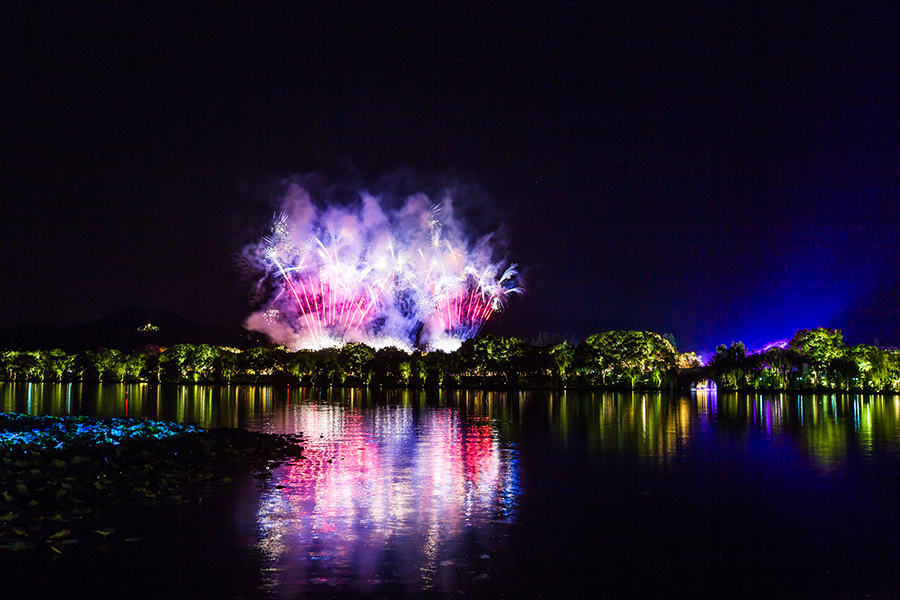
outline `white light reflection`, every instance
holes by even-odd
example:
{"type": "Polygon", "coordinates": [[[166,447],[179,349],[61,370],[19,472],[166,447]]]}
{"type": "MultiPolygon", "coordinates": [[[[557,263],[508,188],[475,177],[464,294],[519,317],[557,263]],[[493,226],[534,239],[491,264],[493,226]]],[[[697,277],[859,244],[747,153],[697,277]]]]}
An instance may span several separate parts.
{"type": "Polygon", "coordinates": [[[305,436],[305,458],[280,467],[261,492],[258,514],[261,548],[271,567],[270,591],[294,595],[312,585],[351,586],[361,593],[389,580],[427,589],[447,584],[446,569],[491,552],[479,545],[493,543],[486,529],[513,522],[519,490],[517,457],[513,449],[502,447],[500,437],[488,416],[472,416],[451,407],[425,407],[391,404],[361,410],[350,406],[318,402],[304,402],[291,405],[292,416],[286,421],[305,436]]]}

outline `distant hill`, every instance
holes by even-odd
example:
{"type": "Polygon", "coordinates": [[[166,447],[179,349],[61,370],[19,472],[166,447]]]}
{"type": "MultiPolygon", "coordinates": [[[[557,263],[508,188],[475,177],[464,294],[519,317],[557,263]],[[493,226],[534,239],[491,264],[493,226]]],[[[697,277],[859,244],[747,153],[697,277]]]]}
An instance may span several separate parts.
{"type": "Polygon", "coordinates": [[[30,350],[59,348],[69,353],[102,347],[129,351],[149,344],[166,347],[181,343],[221,345],[242,348],[256,347],[269,342],[268,337],[241,329],[202,324],[190,321],[173,312],[165,310],[136,308],[121,311],[103,318],[96,322],[65,327],[49,326],[38,326],[0,329],[0,349],[30,350]]]}

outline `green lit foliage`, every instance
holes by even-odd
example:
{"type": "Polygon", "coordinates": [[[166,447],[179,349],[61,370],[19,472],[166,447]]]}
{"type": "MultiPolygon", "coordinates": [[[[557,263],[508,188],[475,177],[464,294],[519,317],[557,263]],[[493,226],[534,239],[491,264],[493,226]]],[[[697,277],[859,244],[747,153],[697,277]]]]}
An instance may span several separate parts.
{"type": "Polygon", "coordinates": [[[799,330],[788,344],[788,348],[795,351],[809,370],[809,383],[811,387],[825,386],[830,388],[830,383],[828,379],[829,369],[834,361],[841,358],[844,350],[843,336],[840,330],[821,328],[811,329],[805,329],[799,330]]]}
{"type": "Polygon", "coordinates": [[[788,389],[793,386],[802,366],[800,358],[795,350],[778,346],[773,346],[761,354],[761,370],[758,381],[758,387],[772,389],[788,389]]]}
{"type": "Polygon", "coordinates": [[[74,356],[70,356],[60,349],[54,349],[43,353],[43,380],[57,382],[68,379],[71,375],[71,371],[74,360],[74,356]]]}
{"type": "Polygon", "coordinates": [[[471,338],[465,341],[457,352],[460,356],[461,369],[466,377],[476,379],[482,383],[506,384],[510,377],[517,378],[523,357],[522,342],[514,338],[506,338],[495,335],[485,335],[477,338],[471,338]]]}
{"type": "Polygon", "coordinates": [[[219,354],[219,350],[212,346],[205,344],[194,346],[193,352],[188,358],[188,372],[191,379],[196,382],[211,382],[215,380],[215,361],[219,354]]]}
{"type": "Polygon", "coordinates": [[[258,347],[243,352],[239,355],[235,369],[237,377],[241,380],[246,381],[259,382],[261,378],[271,377],[275,373],[276,361],[280,356],[274,348],[268,347],[258,347]]]}
{"type": "Polygon", "coordinates": [[[292,382],[297,382],[306,385],[312,385],[314,376],[317,368],[315,360],[314,352],[307,350],[299,350],[288,356],[284,371],[288,379],[292,382]]]}
{"type": "Polygon", "coordinates": [[[189,360],[193,354],[193,346],[189,344],[179,344],[170,347],[163,351],[159,358],[159,377],[161,382],[172,383],[176,383],[190,381],[187,374],[188,372],[189,360]]]}
{"type": "Polygon", "coordinates": [[[411,387],[420,388],[424,386],[427,378],[427,371],[426,364],[424,360],[424,355],[421,351],[417,350],[411,355],[410,366],[410,373],[409,386],[411,387]]]}
{"type": "Polygon", "coordinates": [[[589,386],[646,387],[660,388],[673,385],[677,364],[677,352],[670,341],[653,332],[631,331],[610,331],[590,336],[578,345],[575,354],[575,362],[580,373],[589,386]]]}
{"type": "Polygon", "coordinates": [[[557,386],[566,385],[572,373],[575,361],[576,348],[569,341],[564,341],[548,348],[546,352],[550,359],[549,364],[554,384],[557,386]]]}
{"type": "Polygon", "coordinates": [[[809,389],[832,390],[860,390],[880,392],[900,391],[900,352],[867,345],[844,346],[841,330],[819,328],[799,330],[786,348],[774,347],[757,354],[747,354],[746,349],[740,342],[729,347],[719,346],[707,366],[710,377],[723,389],[775,389],[798,390],[809,389]]]}
{"type": "Polygon", "coordinates": [[[337,357],[337,366],[340,373],[358,385],[367,385],[371,382],[373,363],[376,353],[372,348],[360,343],[353,342],[345,345],[339,350],[337,357]]]}
{"type": "Polygon", "coordinates": [[[535,346],[514,338],[492,335],[466,340],[457,352],[416,352],[412,355],[392,347],[376,350],[355,342],[339,348],[291,352],[288,348],[273,344],[244,351],[208,345],[179,344],[163,350],[149,345],[128,353],[104,348],[68,355],[58,349],[47,351],[0,351],[0,379],[11,381],[43,381],[209,383],[253,383],[266,382],[356,386],[376,385],[418,387],[456,386],[611,387],[664,389],[676,385],[679,373],[694,379],[699,374],[682,372],[700,369],[722,389],[837,390],[900,391],[900,351],[866,345],[844,346],[841,331],[822,328],[798,331],[787,347],[773,347],[759,353],[749,353],[741,342],[720,346],[704,368],[695,352],[678,353],[670,336],[638,331],[611,331],[592,335],[575,347],[566,342],[550,346],[535,346]]]}
{"type": "Polygon", "coordinates": [[[896,350],[887,350],[868,345],[861,344],[847,348],[845,353],[855,365],[856,369],[851,375],[850,387],[874,391],[900,391],[900,353],[896,350]]]}
{"type": "Polygon", "coordinates": [[[460,357],[460,369],[465,377],[478,377],[483,383],[487,377],[495,374],[493,369],[495,365],[490,348],[493,336],[482,336],[484,337],[467,339],[461,346],[457,352],[460,357]]]}
{"type": "Polygon", "coordinates": [[[425,370],[425,385],[428,387],[436,387],[445,385],[448,383],[458,383],[458,379],[457,372],[460,364],[459,353],[455,352],[449,354],[442,351],[434,351],[422,355],[420,361],[425,370]]]}
{"type": "Polygon", "coordinates": [[[7,381],[14,381],[14,370],[13,365],[18,352],[10,350],[0,351],[0,379],[7,381]]]}
{"type": "Polygon", "coordinates": [[[103,348],[97,354],[97,366],[101,382],[123,382],[125,377],[126,369],[126,357],[121,351],[114,349],[107,349],[103,348]]]}
{"type": "Polygon", "coordinates": [[[75,357],[73,363],[73,368],[76,379],[87,382],[100,382],[100,368],[99,361],[100,357],[98,353],[93,351],[86,350],[78,353],[75,357]]]}
{"type": "Polygon", "coordinates": [[[747,357],[746,345],[740,342],[733,342],[731,346],[719,345],[716,349],[716,354],[709,359],[708,366],[711,377],[720,389],[734,390],[749,387],[748,375],[751,371],[751,364],[747,357]]]}
{"type": "Polygon", "coordinates": [[[411,356],[404,351],[394,347],[386,347],[378,350],[375,354],[371,363],[373,371],[372,376],[372,383],[380,385],[395,386],[400,385],[404,386],[408,384],[412,373],[411,356]]]}
{"type": "Polygon", "coordinates": [[[227,383],[234,380],[239,360],[240,351],[229,348],[218,348],[213,363],[213,376],[215,383],[227,383]]]}
{"type": "Polygon", "coordinates": [[[14,358],[13,365],[14,379],[21,381],[39,381],[43,372],[43,362],[37,352],[21,352],[14,358]]]}
{"type": "Polygon", "coordinates": [[[339,356],[340,352],[338,348],[326,348],[312,352],[312,361],[314,365],[314,376],[313,383],[318,386],[328,386],[336,384],[341,385],[344,380],[344,375],[340,370],[339,356]]]}
{"type": "Polygon", "coordinates": [[[208,345],[179,344],[168,348],[156,356],[151,346],[141,351],[143,358],[135,357],[135,364],[130,367],[130,371],[157,373],[160,382],[177,383],[211,383],[229,381],[224,375],[234,373],[234,355],[231,351],[208,345]]]}

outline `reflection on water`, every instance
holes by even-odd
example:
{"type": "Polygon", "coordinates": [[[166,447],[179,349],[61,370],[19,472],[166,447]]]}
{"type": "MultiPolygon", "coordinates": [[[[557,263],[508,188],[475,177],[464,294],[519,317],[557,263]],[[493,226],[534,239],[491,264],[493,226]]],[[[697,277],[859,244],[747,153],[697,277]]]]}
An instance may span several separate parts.
{"type": "Polygon", "coordinates": [[[515,521],[518,478],[516,451],[503,442],[491,419],[491,398],[478,394],[425,399],[424,393],[403,391],[376,403],[357,399],[358,391],[345,391],[343,397],[321,400],[309,389],[287,407],[277,430],[306,435],[306,458],[280,468],[264,486],[259,497],[260,545],[270,566],[267,580],[271,590],[288,596],[339,589],[368,593],[392,584],[408,589],[453,591],[486,574],[498,528],[515,521]]]}
{"type": "Polygon", "coordinates": [[[657,392],[607,393],[564,393],[540,393],[547,405],[548,417],[556,438],[565,445],[580,431],[593,451],[605,454],[622,454],[664,464],[688,451],[696,436],[708,430],[708,416],[705,400],[699,403],[685,397],[677,398],[670,394],[657,392]]]}
{"type": "MultiPolygon", "coordinates": [[[[844,522],[827,511],[832,501],[835,516],[860,502],[876,502],[868,487],[844,489],[848,480],[832,474],[863,472],[871,464],[893,465],[900,457],[900,396],[739,394],[702,391],[684,398],[667,393],[422,391],[373,391],[251,386],[176,386],[0,383],[0,410],[39,414],[156,419],[304,435],[305,459],[283,464],[268,477],[235,492],[239,508],[234,520],[261,558],[264,594],[277,597],[353,595],[410,596],[422,590],[442,597],[502,591],[506,586],[478,588],[502,580],[503,559],[525,532],[535,549],[523,553],[530,569],[543,568],[544,557],[528,558],[546,545],[560,555],[546,570],[565,569],[573,557],[565,554],[570,538],[594,546],[590,567],[574,561],[570,574],[605,564],[607,578],[620,573],[617,550],[605,550],[610,536],[639,553],[653,553],[654,545],[640,546],[642,535],[626,536],[600,516],[597,497],[633,524],[647,521],[649,539],[662,535],[700,504],[711,515],[674,534],[666,552],[679,548],[694,528],[711,527],[703,541],[692,542],[710,556],[732,556],[736,565],[770,542],[768,537],[743,554],[720,540],[746,538],[757,529],[741,525],[754,510],[757,524],[776,516],[766,535],[790,541],[775,547],[786,556],[817,549],[826,537],[808,546],[787,533],[812,530],[802,517],[814,509],[834,527],[844,522]],[[681,505],[677,520],[665,520],[668,505],[681,505]],[[646,474],[652,473],[665,493],[647,485],[646,474]],[[803,473],[807,468],[823,486],[815,489],[803,473]],[[562,517],[552,510],[569,502],[562,517]]],[[[871,511],[873,518],[848,534],[863,539],[888,512],[871,511]]],[[[873,480],[872,489],[884,489],[881,481],[873,480]]]]}
{"type": "Polygon", "coordinates": [[[870,457],[874,452],[900,453],[900,396],[860,395],[802,395],[699,392],[687,398],[659,392],[564,392],[546,391],[496,392],[468,391],[435,393],[433,397],[421,391],[395,391],[381,398],[386,404],[376,406],[370,393],[354,389],[332,390],[258,386],[188,386],[131,384],[29,383],[0,383],[0,411],[55,415],[78,414],[101,418],[126,417],[276,431],[317,431],[331,441],[335,452],[348,452],[341,440],[364,430],[371,440],[400,440],[427,434],[435,441],[438,435],[418,422],[422,410],[439,409],[449,424],[438,431],[450,431],[465,414],[465,436],[439,441],[449,451],[465,450],[466,460],[473,460],[475,448],[492,448],[502,440],[514,442],[522,435],[523,421],[546,421],[556,443],[564,447],[582,439],[595,454],[617,454],[663,465],[688,457],[693,446],[714,432],[738,441],[760,435],[779,443],[788,442],[824,468],[835,467],[851,457],[870,457]],[[354,428],[353,418],[360,419],[373,409],[376,415],[354,428]]]}
{"type": "Polygon", "coordinates": [[[260,428],[272,412],[273,390],[266,386],[188,386],[136,384],[32,383],[0,383],[0,411],[39,415],[83,415],[99,418],[129,418],[160,420],[201,425],[207,427],[243,427],[251,429],[260,428]]]}
{"type": "Polygon", "coordinates": [[[792,441],[823,470],[828,471],[853,458],[871,460],[876,454],[900,456],[900,396],[862,395],[761,395],[732,393],[718,395],[718,410],[714,413],[721,426],[733,431],[755,432],[777,442],[784,439],[792,441]]]}

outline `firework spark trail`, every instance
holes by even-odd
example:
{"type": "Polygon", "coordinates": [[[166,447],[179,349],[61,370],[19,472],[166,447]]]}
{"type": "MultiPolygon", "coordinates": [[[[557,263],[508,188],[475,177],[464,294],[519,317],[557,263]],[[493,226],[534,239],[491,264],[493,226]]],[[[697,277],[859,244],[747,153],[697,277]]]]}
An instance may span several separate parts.
{"type": "Polygon", "coordinates": [[[478,335],[488,318],[504,308],[509,297],[523,292],[515,264],[510,266],[498,277],[500,266],[495,261],[492,235],[470,242],[455,217],[449,193],[436,205],[423,194],[411,195],[399,209],[389,211],[374,197],[360,192],[358,204],[316,207],[307,191],[293,183],[284,199],[284,209],[273,221],[270,234],[244,250],[244,259],[261,274],[257,289],[272,290],[260,311],[248,317],[246,327],[268,334],[274,341],[295,348],[321,348],[358,340],[377,349],[386,345],[432,349],[455,349],[464,339],[478,335]]]}

